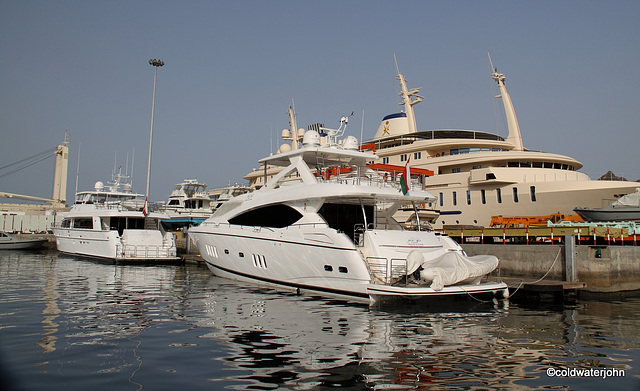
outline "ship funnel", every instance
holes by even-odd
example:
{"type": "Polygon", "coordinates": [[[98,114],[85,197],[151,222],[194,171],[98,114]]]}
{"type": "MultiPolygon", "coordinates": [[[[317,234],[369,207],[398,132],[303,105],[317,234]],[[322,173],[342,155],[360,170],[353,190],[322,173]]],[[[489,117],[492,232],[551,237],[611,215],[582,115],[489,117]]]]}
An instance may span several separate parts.
{"type": "Polygon", "coordinates": [[[410,129],[411,129],[409,121],[406,113],[401,112],[399,113],[391,114],[384,117],[373,139],[381,139],[389,137],[403,135],[411,132],[410,129]]]}

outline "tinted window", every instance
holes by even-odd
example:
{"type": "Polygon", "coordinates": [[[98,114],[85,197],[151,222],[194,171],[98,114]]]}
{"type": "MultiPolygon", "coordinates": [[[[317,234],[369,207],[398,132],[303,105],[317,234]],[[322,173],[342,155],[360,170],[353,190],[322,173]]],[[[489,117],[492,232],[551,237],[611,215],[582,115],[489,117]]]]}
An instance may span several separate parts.
{"type": "Polygon", "coordinates": [[[276,204],[248,211],[229,220],[230,224],[240,225],[257,226],[276,228],[282,228],[291,225],[301,218],[303,216],[297,211],[289,206],[281,204],[276,204]]]}

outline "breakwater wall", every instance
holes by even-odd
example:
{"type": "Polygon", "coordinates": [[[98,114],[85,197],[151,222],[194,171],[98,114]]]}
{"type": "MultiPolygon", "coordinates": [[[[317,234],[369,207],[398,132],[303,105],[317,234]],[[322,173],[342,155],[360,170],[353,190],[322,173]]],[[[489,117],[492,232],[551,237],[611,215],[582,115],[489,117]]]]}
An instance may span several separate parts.
{"type": "MultiPolygon", "coordinates": [[[[588,284],[580,293],[586,296],[592,295],[625,294],[640,294],[640,246],[573,246],[574,258],[573,262],[577,273],[577,280],[588,284]]],[[[469,256],[484,254],[496,255],[500,260],[500,273],[502,277],[522,278],[530,281],[540,279],[548,272],[545,278],[551,280],[569,281],[566,270],[567,258],[564,245],[468,244],[461,245],[469,256]]]]}

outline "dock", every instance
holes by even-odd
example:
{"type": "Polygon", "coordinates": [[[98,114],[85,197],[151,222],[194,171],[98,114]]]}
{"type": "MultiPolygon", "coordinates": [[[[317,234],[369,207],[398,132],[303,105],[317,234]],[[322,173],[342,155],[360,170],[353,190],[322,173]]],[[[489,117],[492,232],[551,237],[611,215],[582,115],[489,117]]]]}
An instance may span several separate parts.
{"type": "Polygon", "coordinates": [[[557,226],[513,227],[469,228],[454,228],[442,229],[443,233],[455,239],[461,244],[468,243],[491,244],[497,243],[506,244],[526,244],[561,243],[566,235],[574,235],[577,245],[628,245],[635,246],[640,245],[640,234],[635,230],[625,227],[582,225],[561,225],[557,226]]]}

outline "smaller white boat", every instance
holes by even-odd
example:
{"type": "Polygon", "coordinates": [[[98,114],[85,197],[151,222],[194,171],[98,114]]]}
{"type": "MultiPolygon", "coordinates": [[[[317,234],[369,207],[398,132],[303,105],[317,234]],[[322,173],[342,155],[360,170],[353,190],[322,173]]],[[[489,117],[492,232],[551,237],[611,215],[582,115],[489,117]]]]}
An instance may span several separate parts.
{"type": "Polygon", "coordinates": [[[189,226],[197,225],[213,214],[212,201],[206,190],[207,185],[198,181],[197,179],[186,179],[182,182],[177,184],[170,195],[166,204],[160,206],[160,210],[168,214],[169,219],[163,220],[162,224],[167,230],[176,231],[189,226]]]}
{"type": "Polygon", "coordinates": [[[211,198],[212,204],[214,211],[220,208],[224,203],[228,201],[234,197],[253,191],[254,189],[248,186],[240,185],[236,183],[236,184],[209,190],[208,194],[211,198]]]}
{"type": "Polygon", "coordinates": [[[640,222],[640,188],[636,188],[634,193],[628,194],[620,198],[611,204],[599,209],[591,208],[575,208],[574,211],[582,217],[586,222],[621,221],[627,221],[640,222]]]}
{"type": "Polygon", "coordinates": [[[162,229],[159,221],[170,218],[165,212],[151,211],[143,195],[132,193],[130,184],[119,183],[125,177],[117,173],[110,187],[106,188],[102,182],[96,182],[94,191],[77,192],[75,203],[59,225],[53,228],[57,247],[60,252],[74,255],[122,261],[174,261],[180,259],[177,256],[175,235],[162,229]]]}
{"type": "Polygon", "coordinates": [[[26,238],[2,232],[0,232],[0,250],[8,250],[31,249],[36,249],[42,247],[48,240],[42,237],[32,238],[26,238]]]}

